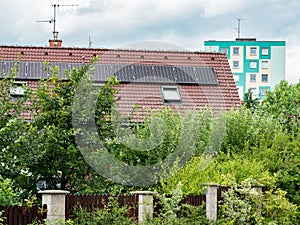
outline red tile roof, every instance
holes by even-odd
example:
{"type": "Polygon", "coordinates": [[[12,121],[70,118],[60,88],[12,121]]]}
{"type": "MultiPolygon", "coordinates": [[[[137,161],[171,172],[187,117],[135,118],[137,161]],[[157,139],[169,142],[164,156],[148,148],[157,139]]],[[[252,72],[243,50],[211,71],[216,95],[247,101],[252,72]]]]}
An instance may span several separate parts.
{"type": "MultiPolygon", "coordinates": [[[[212,53],[180,51],[158,51],[136,50],[101,49],[87,48],[69,48],[63,47],[59,48],[41,47],[0,46],[0,59],[4,61],[16,61],[19,56],[21,61],[50,62],[86,63],[98,54],[100,64],[122,64],[126,65],[135,64],[158,65],[186,66],[197,67],[213,67],[218,79],[218,85],[199,85],[177,84],[169,84],[179,87],[182,101],[179,105],[181,109],[193,109],[206,106],[220,109],[221,108],[227,109],[240,106],[240,101],[232,74],[226,55],[221,53],[212,53]]],[[[118,101],[120,110],[127,114],[135,104],[152,109],[160,107],[164,105],[161,89],[162,84],[156,83],[124,83],[120,85],[120,100],[118,101]]]]}

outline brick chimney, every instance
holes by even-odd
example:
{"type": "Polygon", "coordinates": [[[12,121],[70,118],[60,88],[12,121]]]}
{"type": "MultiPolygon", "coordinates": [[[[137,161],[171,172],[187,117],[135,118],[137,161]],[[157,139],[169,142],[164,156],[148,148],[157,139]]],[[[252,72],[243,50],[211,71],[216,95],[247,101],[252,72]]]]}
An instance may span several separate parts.
{"type": "Polygon", "coordinates": [[[54,39],[50,39],[49,42],[49,47],[56,48],[62,47],[62,40],[55,39],[54,41],[54,39]]]}

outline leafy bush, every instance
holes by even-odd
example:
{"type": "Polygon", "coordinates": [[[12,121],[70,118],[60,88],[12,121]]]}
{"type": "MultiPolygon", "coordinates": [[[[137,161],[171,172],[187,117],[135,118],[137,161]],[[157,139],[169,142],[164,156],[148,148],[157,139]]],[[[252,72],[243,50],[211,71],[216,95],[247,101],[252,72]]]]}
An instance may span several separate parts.
{"type": "Polygon", "coordinates": [[[259,112],[262,116],[266,117],[272,117],[279,121],[284,126],[284,130],[288,133],[297,134],[299,130],[300,124],[300,82],[296,84],[290,84],[286,81],[281,81],[275,88],[273,91],[268,92],[266,97],[264,98],[260,107],[259,112]]]}
{"type": "Polygon", "coordinates": [[[222,200],[220,205],[221,211],[221,216],[223,220],[231,224],[242,225],[254,224],[258,224],[260,217],[259,203],[260,201],[258,192],[252,187],[251,182],[246,181],[240,186],[235,185],[232,189],[231,187],[228,191],[222,193],[223,200],[222,200]]]}
{"type": "Polygon", "coordinates": [[[129,225],[137,223],[132,219],[127,217],[128,209],[128,208],[119,206],[118,203],[117,199],[110,197],[109,200],[108,204],[106,205],[104,209],[96,210],[95,210],[91,212],[86,209],[78,206],[74,213],[75,215],[73,219],[73,224],[76,225],[86,224],[93,225],[108,225],[106,224],[115,225],[129,225]]]}
{"type": "Polygon", "coordinates": [[[202,194],[203,184],[208,183],[216,183],[222,185],[228,185],[241,184],[244,179],[251,178],[256,180],[257,184],[263,185],[269,187],[274,186],[275,179],[265,167],[264,163],[255,158],[248,157],[238,154],[219,154],[214,160],[210,159],[206,159],[203,157],[195,157],[187,163],[185,167],[171,177],[161,182],[161,192],[170,193],[180,181],[182,184],[182,188],[183,194],[202,194]]]}
{"type": "Polygon", "coordinates": [[[263,205],[262,209],[263,209],[264,222],[267,224],[281,224],[290,225],[297,224],[298,221],[299,223],[299,207],[292,203],[287,200],[286,196],[286,192],[279,189],[275,190],[272,190],[268,191],[263,194],[263,205]]]}
{"type": "Polygon", "coordinates": [[[16,205],[18,202],[18,197],[17,195],[12,188],[12,184],[10,179],[3,179],[0,175],[0,206],[9,206],[16,205]]]}

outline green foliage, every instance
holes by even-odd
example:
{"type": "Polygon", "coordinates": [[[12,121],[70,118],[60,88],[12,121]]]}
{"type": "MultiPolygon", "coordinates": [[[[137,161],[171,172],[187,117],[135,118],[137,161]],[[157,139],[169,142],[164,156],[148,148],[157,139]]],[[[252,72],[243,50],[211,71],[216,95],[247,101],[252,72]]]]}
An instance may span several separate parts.
{"type": "Polygon", "coordinates": [[[280,129],[280,125],[276,123],[274,119],[266,117],[263,117],[257,114],[253,114],[250,109],[242,109],[233,111],[231,111],[225,114],[226,124],[226,133],[224,141],[222,146],[221,151],[226,152],[231,151],[238,152],[243,154],[250,148],[255,147],[259,147],[261,144],[261,140],[265,140],[265,144],[267,142],[268,145],[271,145],[276,130],[280,129]]]}
{"type": "Polygon", "coordinates": [[[165,194],[158,195],[159,198],[162,206],[162,209],[160,213],[162,217],[169,218],[171,218],[172,219],[177,217],[177,215],[181,209],[180,202],[182,200],[183,196],[182,190],[181,183],[179,182],[175,190],[169,195],[168,196],[165,194]]]}
{"type": "Polygon", "coordinates": [[[263,203],[262,211],[263,209],[264,223],[267,224],[283,224],[288,225],[297,224],[298,221],[299,223],[299,206],[296,205],[288,201],[286,197],[286,192],[279,189],[275,190],[270,190],[263,193],[263,200],[262,205],[263,203]]]}
{"type": "Polygon", "coordinates": [[[229,222],[232,224],[240,225],[257,224],[261,218],[260,217],[260,206],[258,205],[260,201],[258,192],[253,188],[251,182],[245,180],[240,187],[236,185],[231,188],[226,192],[223,192],[222,195],[223,198],[220,204],[221,213],[221,217],[224,221],[229,222]]]}
{"type": "Polygon", "coordinates": [[[182,190],[184,194],[201,194],[203,190],[203,184],[208,183],[216,183],[222,185],[228,185],[241,184],[243,180],[250,178],[256,180],[257,183],[269,187],[274,186],[275,178],[265,169],[265,165],[260,161],[254,158],[246,158],[238,154],[220,154],[213,160],[202,157],[195,157],[187,163],[185,167],[173,176],[165,180],[161,184],[161,192],[169,193],[174,188],[177,183],[182,182],[182,190]]]}
{"type": "Polygon", "coordinates": [[[255,112],[259,105],[259,100],[258,98],[254,99],[253,100],[253,95],[251,94],[253,94],[251,89],[249,89],[248,92],[245,93],[243,97],[243,105],[244,107],[249,109],[253,112],[255,112]]]}
{"type": "Polygon", "coordinates": [[[296,134],[298,133],[300,125],[300,83],[294,84],[290,84],[286,81],[281,81],[275,88],[273,91],[268,92],[266,97],[262,101],[260,109],[260,113],[266,117],[272,117],[278,120],[282,124],[284,125],[284,129],[288,132],[296,134]]]}
{"type": "Polygon", "coordinates": [[[253,153],[253,157],[255,157],[261,161],[267,170],[269,170],[274,176],[276,180],[275,185],[283,190],[287,191],[287,198],[292,202],[298,205],[300,205],[300,147],[300,136],[289,135],[282,132],[278,131],[274,138],[273,144],[270,148],[265,146],[259,149],[255,149],[253,153]]]}
{"type": "Polygon", "coordinates": [[[0,206],[12,206],[17,204],[18,202],[18,197],[16,193],[14,191],[11,185],[11,180],[7,178],[8,179],[3,179],[0,175],[0,206]]]}
{"type": "Polygon", "coordinates": [[[131,219],[127,217],[128,209],[124,207],[119,207],[118,202],[114,197],[110,197],[109,200],[108,204],[106,205],[104,209],[97,210],[90,212],[86,209],[81,207],[78,207],[75,211],[75,216],[73,220],[73,224],[76,225],[85,224],[94,225],[105,225],[109,224],[114,225],[127,225],[136,224],[136,222],[131,219]]]}

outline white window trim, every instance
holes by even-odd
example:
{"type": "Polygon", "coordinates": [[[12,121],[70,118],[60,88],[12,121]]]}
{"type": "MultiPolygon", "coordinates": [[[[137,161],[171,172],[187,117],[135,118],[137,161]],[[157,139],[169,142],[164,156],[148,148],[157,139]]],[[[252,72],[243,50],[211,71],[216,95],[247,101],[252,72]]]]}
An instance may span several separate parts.
{"type": "Polygon", "coordinates": [[[177,86],[162,86],[161,89],[164,103],[180,103],[182,99],[181,98],[179,90],[179,87],[177,86]],[[169,90],[176,91],[177,97],[171,97],[167,96],[167,95],[166,91],[169,90]]]}
{"type": "Polygon", "coordinates": [[[250,61],[250,69],[257,69],[257,62],[255,61],[250,61]],[[255,67],[253,66],[255,63],[255,67]]]}
{"type": "Polygon", "coordinates": [[[264,56],[268,56],[269,54],[269,48],[265,47],[263,47],[262,50],[262,55],[264,56]],[[265,53],[265,51],[266,51],[266,52],[265,53]]]}
{"type": "Polygon", "coordinates": [[[268,69],[269,67],[269,62],[264,60],[261,62],[261,68],[264,69],[268,69]]]}
{"type": "Polygon", "coordinates": [[[11,87],[10,90],[10,95],[14,97],[19,97],[24,95],[25,93],[25,88],[24,90],[23,85],[26,85],[27,87],[27,82],[19,81],[15,81],[14,83],[13,81],[13,85],[16,87],[11,87]]]}

